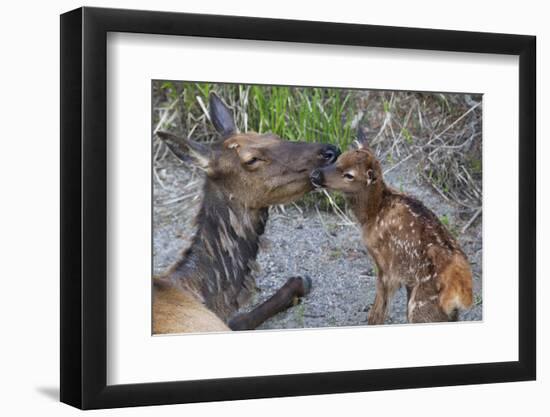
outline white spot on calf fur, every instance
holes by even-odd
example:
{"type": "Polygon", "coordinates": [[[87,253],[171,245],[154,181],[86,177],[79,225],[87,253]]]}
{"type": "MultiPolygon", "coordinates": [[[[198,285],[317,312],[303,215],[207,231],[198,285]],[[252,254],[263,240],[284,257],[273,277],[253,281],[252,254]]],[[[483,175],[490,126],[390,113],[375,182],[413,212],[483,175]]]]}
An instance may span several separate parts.
{"type": "Polygon", "coordinates": [[[416,304],[415,300],[416,292],[418,287],[416,286],[412,289],[411,293],[410,298],[408,305],[408,309],[407,313],[408,317],[408,320],[411,321],[412,317],[412,312],[413,314],[415,307],[416,309],[416,304]]]}
{"type": "Polygon", "coordinates": [[[427,276],[421,279],[421,283],[422,281],[423,283],[428,281],[433,277],[430,275],[427,276]]]}

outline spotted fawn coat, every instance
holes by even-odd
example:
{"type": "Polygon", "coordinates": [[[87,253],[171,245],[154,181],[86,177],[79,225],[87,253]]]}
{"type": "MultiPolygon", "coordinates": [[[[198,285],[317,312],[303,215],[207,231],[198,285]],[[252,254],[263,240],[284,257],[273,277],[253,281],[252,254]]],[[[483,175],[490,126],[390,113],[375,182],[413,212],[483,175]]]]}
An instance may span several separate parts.
{"type": "Polygon", "coordinates": [[[419,201],[387,186],[383,179],[380,164],[370,149],[359,145],[358,149],[344,152],[333,166],[315,170],[310,177],[314,185],[343,192],[361,226],[363,241],[374,261],[378,271],[375,300],[368,317],[369,324],[383,324],[393,295],[400,286],[406,286],[408,299],[407,316],[408,322],[436,322],[458,320],[458,310],[470,307],[472,303],[472,272],[466,256],[455,239],[434,214],[419,201]]]}

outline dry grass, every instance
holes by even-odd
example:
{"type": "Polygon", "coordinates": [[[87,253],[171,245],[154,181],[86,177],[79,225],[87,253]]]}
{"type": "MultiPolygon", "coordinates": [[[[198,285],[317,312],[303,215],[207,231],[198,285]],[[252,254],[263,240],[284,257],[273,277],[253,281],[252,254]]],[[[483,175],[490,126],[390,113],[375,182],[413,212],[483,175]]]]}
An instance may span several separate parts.
{"type": "Polygon", "coordinates": [[[482,198],[482,115],[481,96],[464,94],[416,93],[399,92],[395,93],[381,92],[367,93],[367,112],[371,115],[367,128],[367,136],[373,137],[370,144],[388,167],[386,173],[408,160],[413,158],[417,165],[418,174],[426,180],[442,197],[474,212],[481,208],[482,198]]]}

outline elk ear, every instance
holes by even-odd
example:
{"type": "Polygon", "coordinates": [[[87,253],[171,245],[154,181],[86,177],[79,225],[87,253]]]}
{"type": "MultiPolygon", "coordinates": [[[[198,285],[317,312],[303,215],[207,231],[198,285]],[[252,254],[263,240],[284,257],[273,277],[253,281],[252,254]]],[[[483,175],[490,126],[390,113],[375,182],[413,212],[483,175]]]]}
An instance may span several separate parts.
{"type": "Polygon", "coordinates": [[[212,93],[209,100],[210,106],[210,117],[213,124],[215,128],[223,137],[227,137],[237,132],[235,123],[232,112],[226,104],[214,93],[212,93]]]}
{"type": "Polygon", "coordinates": [[[159,138],[163,140],[176,157],[185,162],[191,160],[200,167],[205,168],[208,166],[209,162],[210,149],[206,146],[200,143],[181,137],[172,134],[167,132],[160,131],[156,133],[159,138]]]}
{"type": "Polygon", "coordinates": [[[368,142],[367,137],[366,128],[359,126],[357,130],[356,140],[353,142],[355,149],[363,149],[368,147],[368,142]]]}

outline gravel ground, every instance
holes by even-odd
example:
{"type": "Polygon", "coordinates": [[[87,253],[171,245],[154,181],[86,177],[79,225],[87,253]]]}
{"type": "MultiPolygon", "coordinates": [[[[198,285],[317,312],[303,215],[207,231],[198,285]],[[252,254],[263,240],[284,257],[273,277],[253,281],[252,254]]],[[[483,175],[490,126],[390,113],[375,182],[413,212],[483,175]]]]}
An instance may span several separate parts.
{"type": "MultiPolygon", "coordinates": [[[[257,279],[259,291],[245,308],[250,309],[266,299],[285,283],[289,276],[308,275],[313,279],[313,291],[300,304],[266,321],[259,329],[305,328],[366,325],[367,312],[375,297],[375,279],[372,262],[361,241],[358,227],[345,221],[333,213],[304,210],[294,206],[288,206],[283,210],[279,208],[272,210],[265,235],[270,242],[269,247],[261,252],[258,258],[262,271],[257,279]]],[[[154,197],[154,272],[159,273],[166,269],[189,243],[194,230],[193,219],[198,209],[200,199],[197,194],[201,181],[199,177],[168,153],[155,166],[154,197]]],[[[454,205],[450,204],[428,185],[416,177],[415,163],[412,159],[394,168],[385,178],[388,184],[418,198],[438,215],[449,219],[449,229],[459,232],[469,219],[454,205]]],[[[482,320],[482,240],[481,215],[465,232],[459,235],[459,240],[471,263],[474,274],[474,306],[461,314],[460,320],[482,320]]],[[[406,323],[406,292],[402,288],[396,295],[391,306],[387,323],[406,323]]]]}

